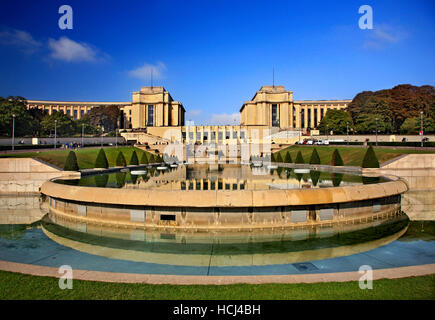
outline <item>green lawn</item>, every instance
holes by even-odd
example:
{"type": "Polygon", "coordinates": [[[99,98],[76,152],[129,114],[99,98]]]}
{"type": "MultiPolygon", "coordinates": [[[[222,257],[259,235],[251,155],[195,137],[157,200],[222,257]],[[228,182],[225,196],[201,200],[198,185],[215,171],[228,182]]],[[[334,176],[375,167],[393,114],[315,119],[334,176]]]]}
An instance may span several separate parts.
{"type": "MultiPolygon", "coordinates": [[[[58,149],[60,150],[27,152],[10,154],[4,154],[0,155],[0,158],[11,157],[26,157],[37,158],[41,160],[63,169],[65,161],[70,150],[58,149]]],[[[119,151],[122,151],[128,164],[134,149],[135,149],[139,160],[141,159],[142,155],[145,151],[134,147],[110,147],[104,149],[110,166],[115,166],[115,162],[119,151]]],[[[86,148],[75,151],[80,169],[85,169],[94,168],[94,163],[100,147],[92,148],[86,148]]]]}
{"type": "MultiPolygon", "coordinates": [[[[332,154],[335,149],[338,149],[345,165],[352,166],[361,166],[365,153],[367,149],[362,147],[325,146],[315,146],[318,152],[320,158],[321,164],[329,165],[332,154]]],[[[380,163],[382,163],[394,158],[403,154],[412,154],[435,153],[435,150],[416,150],[411,148],[409,149],[397,149],[386,147],[373,148],[380,163]]],[[[298,151],[302,151],[301,152],[306,164],[309,162],[314,146],[291,146],[280,151],[281,155],[284,159],[286,152],[289,150],[293,161],[295,161],[298,151]]]]}
{"type": "Polygon", "coordinates": [[[385,279],[373,281],[373,290],[359,290],[358,282],[303,284],[271,284],[251,285],[245,284],[223,285],[160,285],[138,284],[123,284],[73,280],[73,290],[61,290],[58,286],[58,279],[47,277],[32,276],[15,273],[0,271],[0,299],[119,299],[172,300],[184,299],[205,300],[231,300],[238,299],[247,300],[258,299],[262,300],[315,299],[411,299],[435,299],[435,275],[397,279],[385,279]]]}

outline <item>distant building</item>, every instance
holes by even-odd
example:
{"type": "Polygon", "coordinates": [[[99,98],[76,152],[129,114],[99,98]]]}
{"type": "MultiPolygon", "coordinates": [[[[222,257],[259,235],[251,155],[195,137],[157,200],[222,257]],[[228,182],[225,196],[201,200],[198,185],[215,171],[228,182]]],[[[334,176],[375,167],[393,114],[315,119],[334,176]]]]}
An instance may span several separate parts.
{"type": "Polygon", "coordinates": [[[119,122],[119,128],[126,129],[135,129],[128,138],[133,138],[139,142],[158,141],[182,141],[186,143],[203,143],[210,142],[230,144],[232,143],[261,141],[264,136],[277,133],[285,130],[290,131],[314,129],[319,123],[329,109],[345,109],[352,100],[293,100],[293,92],[285,90],[284,86],[262,86],[260,90],[256,92],[252,100],[245,102],[240,110],[240,125],[192,126],[185,126],[185,110],[181,102],[175,101],[164,87],[142,87],[140,91],[132,92],[132,102],[78,102],[35,100],[27,100],[27,108],[37,108],[45,110],[50,114],[56,111],[66,113],[74,119],[79,119],[89,112],[95,106],[117,105],[122,113],[119,122]],[[258,136],[253,130],[264,132],[258,136]]]}
{"type": "Polygon", "coordinates": [[[329,109],[333,109],[338,110],[346,108],[352,100],[321,100],[317,101],[311,100],[303,100],[293,101],[293,91],[286,91],[283,86],[262,86],[260,90],[256,92],[252,100],[245,102],[240,110],[242,126],[261,126],[274,127],[282,129],[314,129],[319,123],[329,109]]]}

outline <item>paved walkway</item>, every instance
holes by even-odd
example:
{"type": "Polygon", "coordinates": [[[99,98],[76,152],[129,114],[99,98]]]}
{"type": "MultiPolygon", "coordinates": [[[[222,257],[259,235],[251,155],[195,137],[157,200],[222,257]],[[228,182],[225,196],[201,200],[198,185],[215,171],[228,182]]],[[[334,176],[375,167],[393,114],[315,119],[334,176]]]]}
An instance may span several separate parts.
{"type": "MultiPolygon", "coordinates": [[[[82,270],[73,270],[73,278],[77,280],[83,280],[109,282],[129,283],[165,284],[188,285],[202,285],[215,284],[220,285],[240,283],[256,284],[273,283],[306,283],[329,282],[337,282],[358,281],[362,275],[358,272],[347,272],[299,275],[233,276],[197,276],[175,275],[138,274],[124,273],[118,273],[82,270]]],[[[433,274],[435,273],[435,264],[426,264],[417,266],[381,269],[373,270],[373,280],[384,279],[382,278],[392,279],[433,274]]],[[[46,276],[59,278],[58,268],[17,263],[4,261],[0,261],[0,270],[32,275],[39,276],[46,276]]]]}

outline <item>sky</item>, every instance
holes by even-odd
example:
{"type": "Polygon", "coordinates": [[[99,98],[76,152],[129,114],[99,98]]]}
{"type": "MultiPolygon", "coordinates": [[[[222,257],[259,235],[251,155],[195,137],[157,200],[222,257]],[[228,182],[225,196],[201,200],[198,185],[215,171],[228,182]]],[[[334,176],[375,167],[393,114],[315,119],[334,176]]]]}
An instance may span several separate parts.
{"type": "Polygon", "coordinates": [[[182,102],[186,110],[186,121],[192,120],[196,124],[239,124],[239,110],[244,102],[250,100],[262,85],[283,85],[288,90],[293,91],[295,100],[351,99],[361,91],[391,88],[399,84],[435,85],[435,0],[391,1],[284,1],[204,0],[78,1],[67,0],[36,1],[2,0],[0,4],[0,96],[20,95],[27,99],[73,101],[131,101],[131,93],[151,84],[151,72],[154,86],[164,86],[175,100],[182,102]],[[61,29],[58,24],[66,12],[58,10],[63,4],[72,7],[72,29],[61,29]],[[361,5],[368,5],[372,8],[373,29],[360,28],[360,20],[365,20],[367,11],[359,13],[361,5]]]}

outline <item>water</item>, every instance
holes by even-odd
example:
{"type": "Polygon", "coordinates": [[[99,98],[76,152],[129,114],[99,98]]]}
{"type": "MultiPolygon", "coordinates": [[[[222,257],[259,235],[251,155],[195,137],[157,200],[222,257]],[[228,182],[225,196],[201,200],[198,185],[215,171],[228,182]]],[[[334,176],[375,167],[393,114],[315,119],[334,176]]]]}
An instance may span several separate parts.
{"type": "Polygon", "coordinates": [[[316,188],[335,187],[347,185],[353,185],[377,183],[388,181],[388,179],[381,177],[370,177],[332,172],[324,172],[312,170],[304,170],[280,167],[271,170],[266,167],[256,168],[245,165],[219,166],[215,167],[189,165],[176,168],[169,168],[163,171],[152,167],[147,169],[146,174],[136,175],[129,172],[121,172],[82,177],[81,179],[65,180],[56,180],[57,183],[72,185],[94,187],[140,189],[167,190],[262,190],[285,189],[316,188]]]}

